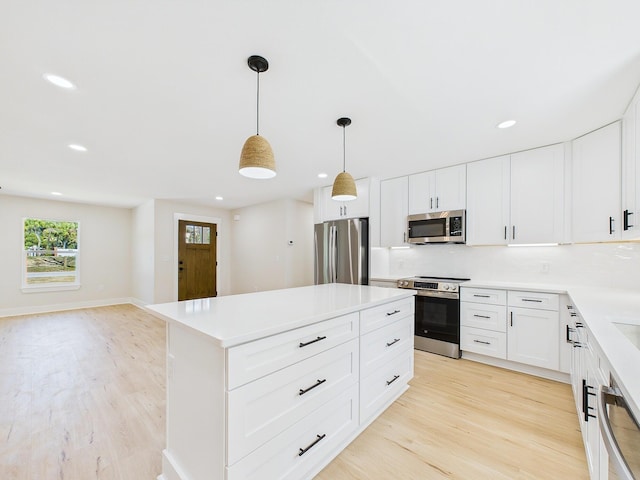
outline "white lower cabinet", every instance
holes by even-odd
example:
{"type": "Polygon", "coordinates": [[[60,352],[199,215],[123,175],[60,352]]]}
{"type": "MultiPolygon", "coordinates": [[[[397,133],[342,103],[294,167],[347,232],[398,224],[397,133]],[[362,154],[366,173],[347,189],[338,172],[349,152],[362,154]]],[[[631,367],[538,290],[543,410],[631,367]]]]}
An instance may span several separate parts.
{"type": "Polygon", "coordinates": [[[554,293],[467,287],[461,286],[460,320],[460,341],[462,351],[554,371],[560,371],[560,342],[559,295],[554,293]]]}
{"type": "Polygon", "coordinates": [[[413,297],[405,297],[358,311],[227,348],[223,348],[201,333],[174,322],[168,322],[167,429],[167,448],[163,453],[163,472],[159,480],[215,480],[281,479],[300,480],[312,478],[337,455],[374,419],[408,388],[408,381],[413,377],[413,297]]]}

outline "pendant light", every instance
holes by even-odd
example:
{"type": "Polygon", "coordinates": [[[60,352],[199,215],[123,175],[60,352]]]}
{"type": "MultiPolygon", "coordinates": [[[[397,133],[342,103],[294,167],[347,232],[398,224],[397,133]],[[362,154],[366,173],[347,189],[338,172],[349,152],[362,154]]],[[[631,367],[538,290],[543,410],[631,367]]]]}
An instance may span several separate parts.
{"type": "Polygon", "coordinates": [[[247,62],[250,69],[257,73],[257,90],[256,113],[256,134],[248,138],[245,142],[242,149],[239,165],[239,173],[244,176],[257,179],[265,179],[272,178],[276,175],[275,160],[271,146],[265,138],[259,135],[259,77],[260,73],[267,71],[269,66],[267,60],[260,56],[254,55],[249,57],[247,62]]]}
{"type": "Polygon", "coordinates": [[[346,126],[351,125],[351,119],[344,117],[337,120],[337,124],[343,128],[343,171],[337,175],[334,181],[332,191],[332,199],[338,201],[349,201],[357,199],[357,191],[354,179],[350,174],[346,172],[346,126]]]}

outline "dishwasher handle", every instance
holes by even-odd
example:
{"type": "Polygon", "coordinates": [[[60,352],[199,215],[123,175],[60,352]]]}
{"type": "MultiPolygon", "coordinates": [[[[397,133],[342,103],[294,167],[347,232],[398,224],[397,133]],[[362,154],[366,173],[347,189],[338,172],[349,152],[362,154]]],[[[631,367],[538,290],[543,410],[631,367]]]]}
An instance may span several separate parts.
{"type": "Polygon", "coordinates": [[[634,477],[619,447],[611,428],[607,408],[607,404],[616,405],[624,404],[624,399],[620,392],[617,388],[613,388],[606,386],[600,385],[597,405],[598,413],[598,422],[602,433],[603,441],[609,454],[609,460],[621,479],[626,480],[634,480],[634,477]]]}

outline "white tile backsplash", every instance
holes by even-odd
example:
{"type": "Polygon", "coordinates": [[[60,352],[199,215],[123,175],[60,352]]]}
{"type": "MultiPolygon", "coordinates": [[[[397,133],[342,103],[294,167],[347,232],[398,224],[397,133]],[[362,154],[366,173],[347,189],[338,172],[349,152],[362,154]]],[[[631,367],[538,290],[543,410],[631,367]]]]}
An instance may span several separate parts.
{"type": "Polygon", "coordinates": [[[464,277],[476,280],[596,286],[635,288],[640,289],[640,242],[526,247],[488,246],[480,247],[452,244],[413,246],[407,249],[373,248],[371,258],[371,277],[397,277],[417,275],[464,277]]]}

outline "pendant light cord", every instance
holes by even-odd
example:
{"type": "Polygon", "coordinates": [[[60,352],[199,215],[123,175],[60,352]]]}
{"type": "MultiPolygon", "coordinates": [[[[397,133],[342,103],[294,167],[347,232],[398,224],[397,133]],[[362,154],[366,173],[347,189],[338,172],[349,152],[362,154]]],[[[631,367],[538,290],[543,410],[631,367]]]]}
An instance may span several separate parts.
{"type": "Polygon", "coordinates": [[[346,170],[346,126],[343,126],[343,172],[347,171],[346,170]]]}
{"type": "Polygon", "coordinates": [[[259,86],[260,86],[259,75],[260,73],[258,69],[257,74],[257,89],[256,114],[256,135],[259,135],[259,93],[260,91],[259,86]]]}

